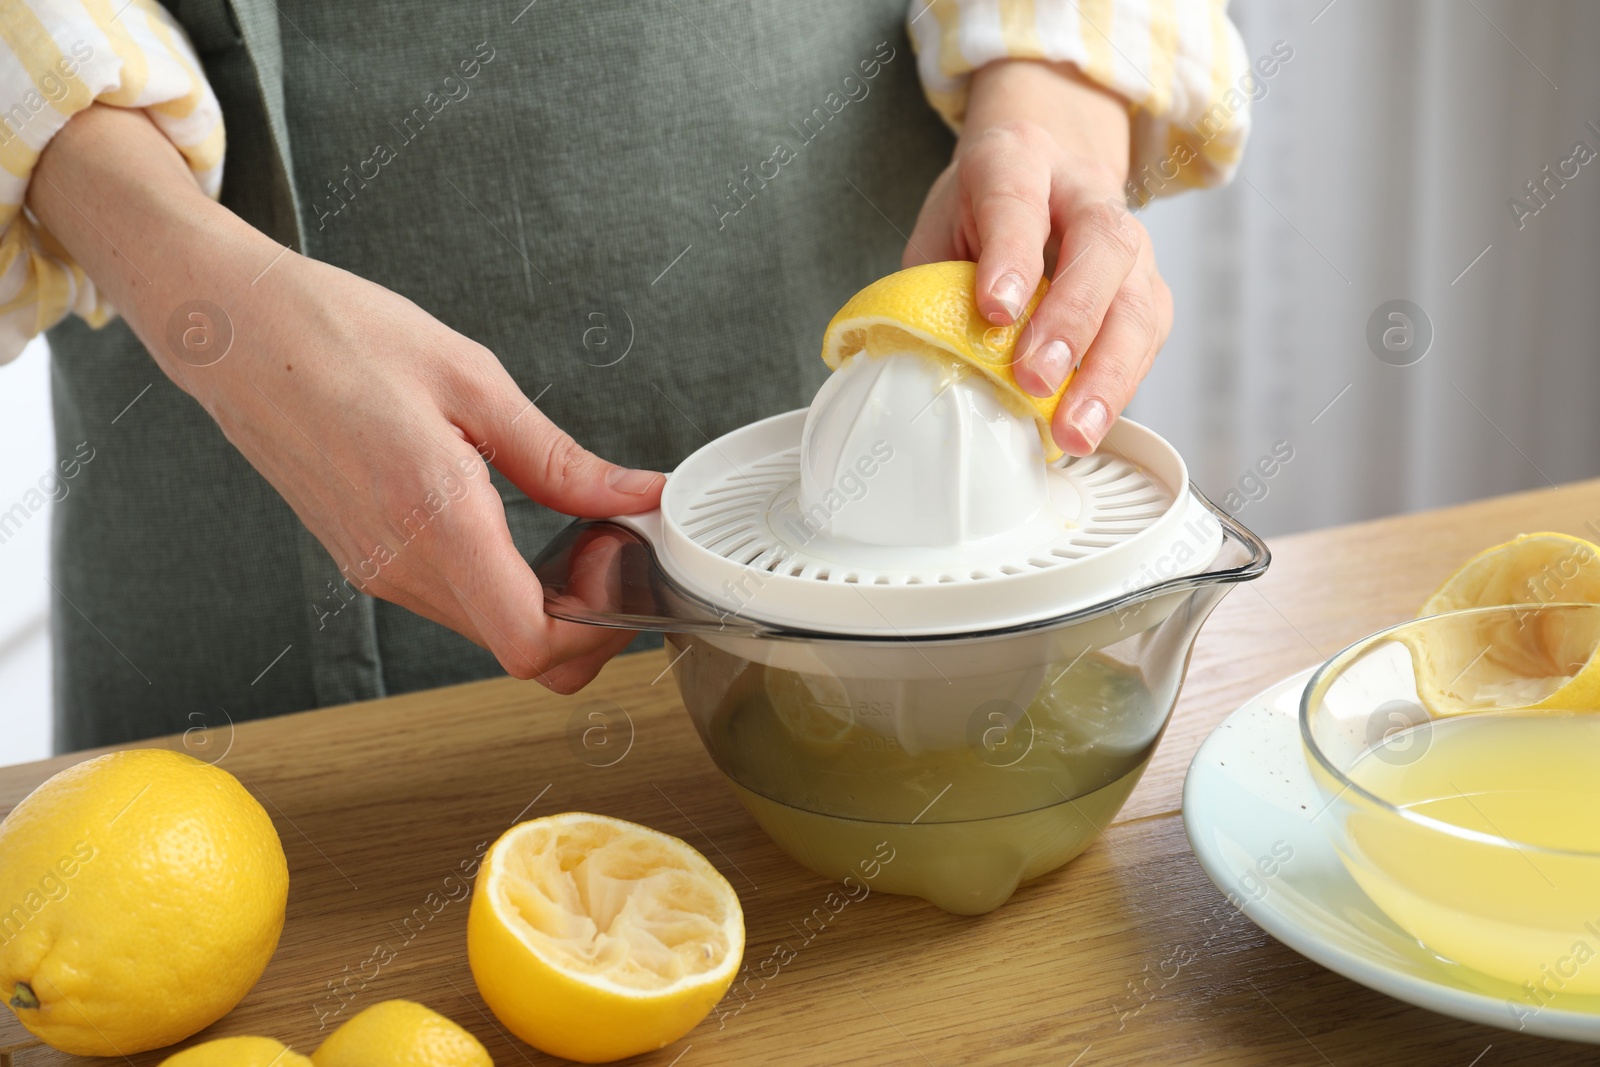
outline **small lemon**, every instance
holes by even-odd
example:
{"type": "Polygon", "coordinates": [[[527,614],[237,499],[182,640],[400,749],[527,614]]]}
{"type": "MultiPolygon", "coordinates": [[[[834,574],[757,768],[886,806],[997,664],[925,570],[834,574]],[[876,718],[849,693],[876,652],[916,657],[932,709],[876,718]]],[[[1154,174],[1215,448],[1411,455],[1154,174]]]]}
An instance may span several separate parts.
{"type": "Polygon", "coordinates": [[[519,1038],[553,1055],[588,1063],[607,1062],[663,1047],[692,1030],[720,1000],[738,971],[744,947],[743,915],[735,891],[703,856],[681,840],[629,822],[594,814],[566,813],[528,821],[511,828],[489,850],[478,876],[468,919],[468,958],[479,992],[501,1022],[519,1038]]]}
{"type": "Polygon", "coordinates": [[[1419,617],[1472,608],[1530,605],[1528,612],[1442,622],[1402,638],[1413,654],[1418,696],[1435,715],[1458,714],[1490,707],[1518,707],[1540,710],[1600,710],[1600,631],[1589,613],[1535,612],[1537,604],[1600,603],[1600,546],[1569,535],[1545,532],[1525,535],[1482,551],[1460,568],[1421,606],[1419,617]]]}
{"type": "Polygon", "coordinates": [[[273,1039],[247,1036],[216,1039],[192,1047],[163,1060],[158,1067],[312,1067],[312,1060],[295,1052],[273,1039]]]}
{"type": "Polygon", "coordinates": [[[824,334],[822,357],[829,367],[836,370],[847,358],[861,352],[876,356],[911,350],[977,370],[996,385],[1004,402],[1037,421],[1047,459],[1054,460],[1062,455],[1049,426],[1067,383],[1050,397],[1034,397],[1016,383],[1013,372],[1017,346],[1038,303],[1048,289],[1048,279],[1043,279],[1017,322],[1005,327],[991,325],[978,309],[975,298],[976,264],[967,261],[951,261],[924,264],[887,275],[856,293],[831,320],[824,334]]]}
{"type": "Polygon", "coordinates": [[[493,1067],[493,1060],[479,1041],[451,1020],[416,1002],[390,999],[365,1009],[337,1028],[310,1057],[315,1067],[493,1067]]]}
{"type": "Polygon", "coordinates": [[[277,944],[284,918],[289,873],[278,835],[264,809],[230,773],[183,754],[161,749],[138,749],[99,756],[61,771],[21,801],[0,826],[0,993],[26,1028],[55,1049],[82,1055],[121,1055],[172,1045],[217,1020],[241,1000],[261,975],[277,944]]]}

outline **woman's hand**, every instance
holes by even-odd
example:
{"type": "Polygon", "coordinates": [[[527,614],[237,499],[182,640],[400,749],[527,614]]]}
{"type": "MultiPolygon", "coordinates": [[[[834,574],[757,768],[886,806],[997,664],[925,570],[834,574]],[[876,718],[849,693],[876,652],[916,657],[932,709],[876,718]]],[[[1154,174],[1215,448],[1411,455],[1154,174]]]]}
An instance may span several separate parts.
{"type": "Polygon", "coordinates": [[[1172,295],[1158,273],[1147,232],[1126,208],[1123,190],[1128,164],[1128,117],[1125,103],[1084,80],[1070,67],[1026,61],[999,61],[973,75],[967,117],[952,162],[931,187],[904,255],[904,265],[957,258],[977,261],[977,304],[993,324],[1014,323],[1048,269],[1052,284],[1019,340],[1015,380],[1033,395],[1051,396],[1077,368],[1051,426],[1057,444],[1070,455],[1086,455],[1094,450],[1133,395],[1167,336],[1172,322],[1172,295]]]}
{"type": "Polygon", "coordinates": [[[357,587],[456,630],[493,652],[508,672],[568,692],[586,683],[633,634],[553,620],[543,612],[541,586],[511,539],[502,502],[487,473],[490,462],[531,499],[565,514],[596,517],[645,511],[658,505],[663,475],[614,466],[583,449],[530,402],[491,352],[448,328],[408,300],[338,268],[290,254],[230,307],[235,347],[214,366],[176,365],[174,378],[203,404],[235,447],[275,487],[357,587]]]}
{"type": "MultiPolygon", "coordinates": [[[[95,106],[75,116],[45,151],[30,190],[29,205],[123,313],[167,375],[201,403],[244,457],[270,481],[357,587],[450,627],[492,651],[508,672],[569,693],[587,682],[632,634],[562,622],[545,615],[540,584],[513,543],[486,459],[529,497],[560,512],[593,517],[645,511],[658,505],[663,475],[613,466],[582,449],[527,399],[491,352],[448,328],[408,300],[351,274],[284,249],[200,193],[177,153],[140,112],[95,106]]],[[[173,456],[174,477],[181,477],[182,457],[173,456]]]]}

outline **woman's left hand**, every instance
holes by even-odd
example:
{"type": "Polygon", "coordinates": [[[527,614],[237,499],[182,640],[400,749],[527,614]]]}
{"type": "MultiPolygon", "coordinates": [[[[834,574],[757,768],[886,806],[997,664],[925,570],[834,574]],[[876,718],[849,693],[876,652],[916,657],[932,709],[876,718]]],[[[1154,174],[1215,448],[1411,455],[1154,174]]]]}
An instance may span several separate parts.
{"type": "Polygon", "coordinates": [[[1048,269],[1052,285],[1019,338],[1015,378],[1031,394],[1048,397],[1076,369],[1051,426],[1056,443],[1068,454],[1084,456],[1094,451],[1134,393],[1168,335],[1172,321],[1172,295],[1157,270],[1148,233],[1127,208],[1123,190],[1128,164],[1128,123],[1125,103],[1085,81],[1070,67],[1025,61],[1002,61],[985,67],[973,76],[966,122],[951,163],[931,187],[903,256],[904,266],[957,258],[977,261],[977,305],[992,324],[1008,325],[1016,321],[1048,269]]]}

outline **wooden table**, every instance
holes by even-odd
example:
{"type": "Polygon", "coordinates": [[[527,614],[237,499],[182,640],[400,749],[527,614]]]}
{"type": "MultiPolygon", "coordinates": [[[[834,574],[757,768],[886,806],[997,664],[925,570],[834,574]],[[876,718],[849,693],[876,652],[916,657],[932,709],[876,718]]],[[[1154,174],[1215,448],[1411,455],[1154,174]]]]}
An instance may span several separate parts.
{"type": "MultiPolygon", "coordinates": [[[[1595,537],[1600,525],[1600,481],[1279,539],[1269,575],[1230,594],[1202,633],[1173,724],[1147,775],[1106,835],[1071,865],[1020,891],[1008,905],[980,919],[953,917],[917,900],[875,894],[849,905],[735,1016],[708,1019],[683,1041],[635,1062],[658,1065],[1075,1064],[1079,1067],[1163,1064],[1390,1064],[1492,1067],[1600,1062],[1600,1051],[1455,1021],[1374,993],[1298,956],[1231,911],[1193,859],[1179,816],[1182,776],[1198,744],[1226,714],[1272,682],[1328,656],[1349,641],[1410,615],[1426,594],[1472,552],[1525,531],[1560,530],[1595,537]],[[1197,957],[1170,981],[1160,978],[1180,949],[1197,957]],[[1125,1019],[1136,985],[1146,1006],[1125,1019]]],[[[257,795],[276,821],[293,877],[287,923],[275,960],[241,1006],[201,1036],[266,1033],[308,1053],[338,1020],[384,998],[420,999],[474,1031],[502,1066],[555,1062],[507,1036],[478,999],[465,959],[466,903],[447,902],[445,878],[517,819],[577,808],[629,818],[682,837],[702,850],[741,893],[748,926],[747,962],[759,962],[824,900],[831,887],[781,854],[737,803],[699,745],[658,652],[619,658],[583,694],[558,698],[531,684],[499,680],[239,725],[221,762],[257,795]],[[611,767],[571,744],[570,721],[591,701],[614,701],[632,721],[632,749],[611,767]],[[381,944],[395,955],[386,967],[372,965],[381,944]]],[[[14,803],[77,756],[0,769],[0,813],[14,803]]],[[[30,1041],[7,1013],[0,1034],[18,1067],[74,1062],[30,1041]]],[[[206,739],[211,755],[230,742],[225,729],[206,739]]],[[[127,1061],[154,1065],[160,1053],[127,1061]]]]}

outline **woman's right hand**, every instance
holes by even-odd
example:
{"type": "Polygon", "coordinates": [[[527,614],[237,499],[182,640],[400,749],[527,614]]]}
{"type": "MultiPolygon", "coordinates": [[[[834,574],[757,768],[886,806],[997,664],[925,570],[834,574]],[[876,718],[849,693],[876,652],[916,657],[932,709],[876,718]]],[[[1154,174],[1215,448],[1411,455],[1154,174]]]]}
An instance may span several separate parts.
{"type": "Polygon", "coordinates": [[[250,463],[268,479],[357,587],[448,626],[492,651],[507,672],[567,693],[584,685],[632,635],[554,620],[545,614],[539,582],[512,542],[501,501],[487,474],[486,460],[533,500],[567,514],[593,517],[646,511],[658,505],[663,475],[613,466],[581,448],[530,402],[490,351],[446,327],[409,300],[338,268],[289,252],[200,194],[177,154],[142,114],[95,106],[75,116],[45,151],[30,192],[30,207],[122,311],[170,378],[199,401],[250,463]]]}
{"type": "Polygon", "coordinates": [[[175,379],[204,405],[231,442],[275,487],[357,587],[446,625],[492,651],[509,673],[565,691],[583,685],[632,634],[552,620],[543,612],[541,586],[511,539],[501,498],[488,477],[487,460],[532,500],[568,515],[598,517],[646,511],[658,505],[663,475],[614,466],[582,448],[531,403],[490,351],[450,329],[403,297],[335,267],[290,253],[228,310],[235,341],[223,360],[208,366],[177,365],[175,379]]]}

